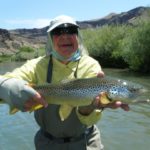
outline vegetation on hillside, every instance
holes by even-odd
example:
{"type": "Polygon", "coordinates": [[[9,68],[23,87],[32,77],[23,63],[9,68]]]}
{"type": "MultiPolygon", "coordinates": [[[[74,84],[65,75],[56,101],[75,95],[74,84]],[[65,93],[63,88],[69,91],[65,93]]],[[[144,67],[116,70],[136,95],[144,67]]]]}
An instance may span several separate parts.
{"type": "Polygon", "coordinates": [[[130,32],[131,33],[127,35],[122,42],[122,47],[121,45],[122,50],[120,54],[123,57],[124,61],[128,63],[130,69],[131,69],[135,71],[142,72],[150,72],[150,21],[143,21],[145,22],[140,22],[139,26],[138,26],[130,32]]]}
{"type": "Polygon", "coordinates": [[[16,53],[14,54],[16,55],[4,55],[4,54],[0,56],[0,62],[9,61],[23,61],[31,59],[36,58],[45,54],[45,48],[43,47],[39,48],[35,48],[37,49],[27,46],[22,46],[24,47],[20,47],[16,53]]]}
{"type": "MultiPolygon", "coordinates": [[[[98,60],[103,67],[111,67],[124,68],[128,68],[134,71],[142,72],[146,73],[150,73],[150,20],[148,19],[142,18],[137,21],[135,25],[107,25],[100,28],[82,30],[81,32],[82,34],[84,43],[89,52],[90,55],[98,60]]],[[[39,49],[35,49],[31,47],[25,46],[20,48],[16,54],[12,57],[11,58],[12,61],[18,61],[35,58],[41,55],[44,55],[45,51],[43,47],[39,49]]],[[[11,57],[3,55],[1,56],[0,57],[0,62],[6,60],[11,57]]],[[[150,17],[150,12],[148,13],[149,17],[150,17]]]]}
{"type": "Polygon", "coordinates": [[[150,20],[140,19],[136,25],[134,26],[121,25],[109,26],[105,26],[101,28],[84,30],[82,32],[84,39],[85,44],[88,50],[89,50],[89,54],[95,58],[100,62],[103,67],[115,67],[124,68],[128,67],[130,69],[134,71],[142,72],[146,73],[150,73],[150,42],[150,20]]]}

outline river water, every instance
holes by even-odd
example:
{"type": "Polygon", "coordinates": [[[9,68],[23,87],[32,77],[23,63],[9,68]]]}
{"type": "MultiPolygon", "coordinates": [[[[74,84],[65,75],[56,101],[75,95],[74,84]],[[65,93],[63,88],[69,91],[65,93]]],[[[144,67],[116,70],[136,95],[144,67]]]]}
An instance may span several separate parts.
{"type": "MultiPolygon", "coordinates": [[[[144,104],[140,105],[134,105],[130,106],[130,111],[126,112],[121,109],[114,110],[108,109],[104,110],[103,115],[101,119],[97,124],[101,132],[102,140],[106,150],[146,150],[150,149],[150,104],[144,104]]],[[[35,122],[33,115],[33,113],[25,113],[19,112],[14,115],[9,115],[9,110],[7,104],[1,104],[0,107],[0,150],[34,150],[34,136],[39,127],[35,122]]],[[[150,90],[150,76],[146,75],[142,75],[130,73],[125,70],[113,69],[104,69],[106,75],[118,77],[125,79],[131,80],[139,83],[145,86],[150,90]]],[[[21,63],[8,63],[6,64],[0,64],[0,74],[4,74],[5,72],[13,70],[16,67],[21,65],[21,63]]],[[[150,98],[150,95],[147,96],[150,98]]]]}

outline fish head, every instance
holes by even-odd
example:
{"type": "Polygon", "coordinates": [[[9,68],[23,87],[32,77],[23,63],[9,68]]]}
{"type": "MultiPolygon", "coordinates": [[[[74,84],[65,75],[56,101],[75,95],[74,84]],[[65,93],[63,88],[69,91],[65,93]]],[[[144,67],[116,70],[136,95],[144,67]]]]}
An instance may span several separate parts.
{"type": "Polygon", "coordinates": [[[108,94],[108,98],[111,100],[117,100],[122,101],[126,99],[130,99],[134,97],[134,94],[129,90],[125,87],[121,86],[123,87],[119,86],[113,86],[109,89],[108,94]]]}
{"type": "Polygon", "coordinates": [[[108,93],[108,98],[112,100],[121,100],[119,101],[130,103],[131,101],[132,100],[136,98],[142,94],[148,91],[147,90],[147,89],[141,85],[136,83],[131,82],[123,80],[118,80],[117,84],[112,86],[109,90],[108,93]]]}

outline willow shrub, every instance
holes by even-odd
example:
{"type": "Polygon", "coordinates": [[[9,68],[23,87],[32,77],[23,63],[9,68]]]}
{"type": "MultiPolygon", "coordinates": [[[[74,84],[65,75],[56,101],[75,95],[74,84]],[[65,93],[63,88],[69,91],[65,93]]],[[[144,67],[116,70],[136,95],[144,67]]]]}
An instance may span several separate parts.
{"type": "Polygon", "coordinates": [[[141,21],[136,28],[135,26],[132,31],[126,37],[122,43],[122,50],[123,48],[122,55],[123,59],[129,64],[129,68],[132,70],[136,71],[143,72],[147,73],[150,72],[150,21],[141,21]]]}
{"type": "Polygon", "coordinates": [[[0,64],[1,62],[10,61],[10,55],[6,55],[2,54],[4,55],[0,55],[0,64]]]}
{"type": "Polygon", "coordinates": [[[128,28],[125,26],[104,26],[100,28],[83,30],[82,35],[83,33],[83,38],[86,46],[88,50],[90,55],[98,59],[103,66],[108,67],[123,67],[126,65],[123,60],[121,55],[120,54],[120,43],[124,37],[128,28]]]}
{"type": "Polygon", "coordinates": [[[22,52],[34,52],[34,49],[30,47],[26,46],[21,46],[23,47],[20,47],[19,51],[22,52]]]}

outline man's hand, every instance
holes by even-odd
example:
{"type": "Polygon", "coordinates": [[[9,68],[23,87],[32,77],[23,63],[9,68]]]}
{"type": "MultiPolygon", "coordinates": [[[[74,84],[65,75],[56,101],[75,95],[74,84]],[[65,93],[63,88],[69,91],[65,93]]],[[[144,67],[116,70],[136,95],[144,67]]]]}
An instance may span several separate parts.
{"type": "MultiPolygon", "coordinates": [[[[94,108],[95,109],[92,104],[91,105],[79,107],[78,110],[80,114],[85,115],[89,115],[92,111],[93,113],[94,108]]],[[[104,72],[101,70],[97,75],[97,77],[104,77],[104,72]]]]}
{"type": "Polygon", "coordinates": [[[48,104],[42,96],[38,93],[36,93],[33,97],[26,101],[24,105],[25,111],[33,111],[42,107],[46,107],[45,108],[49,105],[48,104]]]}
{"type": "Polygon", "coordinates": [[[103,109],[108,108],[114,109],[121,108],[126,111],[129,111],[129,107],[128,104],[125,104],[120,101],[116,101],[110,102],[105,100],[107,96],[106,97],[106,93],[103,92],[101,93],[96,97],[92,103],[93,106],[98,109],[102,109],[103,107],[103,109]]]}
{"type": "MultiPolygon", "coordinates": [[[[106,97],[106,93],[100,93],[95,99],[92,104],[96,107],[100,109],[103,108],[109,108],[114,109],[121,108],[126,111],[129,111],[129,107],[128,104],[125,104],[120,101],[109,102],[107,101],[109,103],[105,104],[101,101],[101,100],[106,97]]],[[[102,71],[98,73],[97,76],[98,77],[104,77],[104,75],[105,75],[103,71],[102,71]]]]}
{"type": "Polygon", "coordinates": [[[32,111],[44,106],[45,108],[48,104],[47,103],[41,95],[31,87],[29,86],[28,82],[25,81],[20,79],[14,78],[0,77],[0,99],[7,103],[12,107],[20,110],[24,112],[25,111],[32,111]]]}
{"type": "Polygon", "coordinates": [[[100,78],[105,76],[104,72],[102,70],[97,74],[97,78],[98,76],[100,78]]]}

